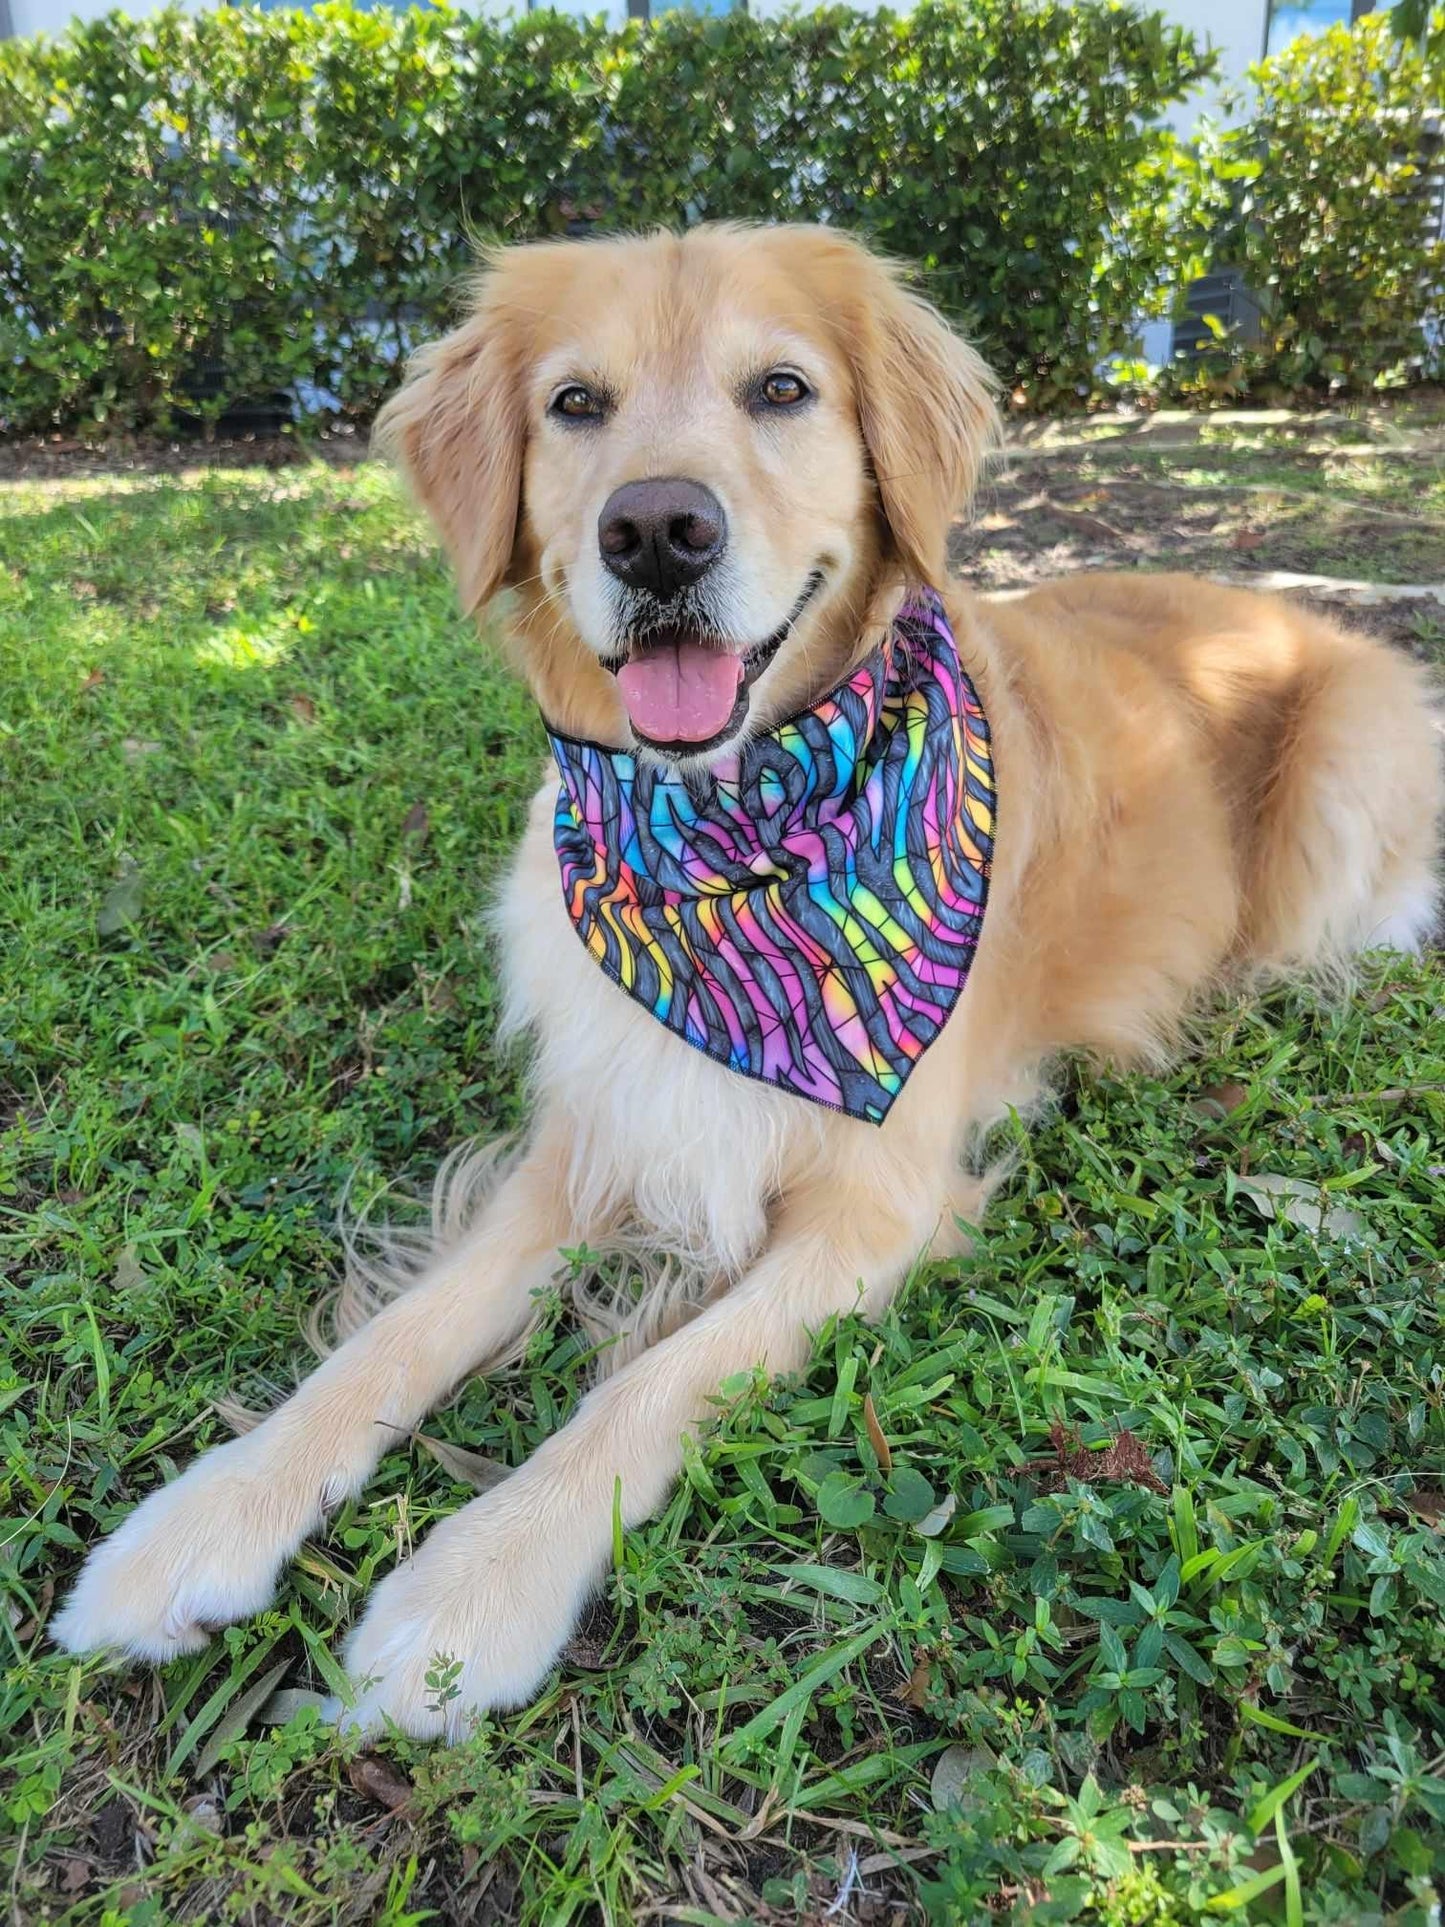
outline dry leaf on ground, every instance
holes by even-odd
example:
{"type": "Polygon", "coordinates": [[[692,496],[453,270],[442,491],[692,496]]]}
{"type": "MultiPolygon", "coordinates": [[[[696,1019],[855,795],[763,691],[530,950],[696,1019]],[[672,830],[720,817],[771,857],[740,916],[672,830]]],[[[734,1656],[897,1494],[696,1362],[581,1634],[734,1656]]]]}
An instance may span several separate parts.
{"type": "Polygon", "coordinates": [[[1248,1176],[1235,1175],[1235,1188],[1267,1219],[1283,1219],[1311,1231],[1345,1239],[1358,1239],[1364,1235],[1365,1223],[1358,1213],[1344,1205],[1331,1205],[1320,1186],[1310,1181],[1272,1173],[1259,1173],[1248,1176]]]}
{"type": "Polygon", "coordinates": [[[1069,1479],[1088,1484],[1107,1482],[1132,1484],[1164,1495],[1170,1489],[1159,1476],[1142,1441],[1129,1430],[1119,1432],[1111,1445],[1100,1449],[1082,1445],[1078,1431],[1055,1420],[1049,1431],[1054,1457],[1029,1460],[1019,1469],[1024,1472],[1037,1471],[1046,1474],[1055,1490],[1061,1490],[1069,1479]]]}
{"type": "Polygon", "coordinates": [[[352,1786],[359,1794],[390,1813],[396,1813],[408,1805],[413,1793],[413,1784],[390,1762],[377,1754],[362,1754],[350,1763],[348,1771],[352,1786]]]}

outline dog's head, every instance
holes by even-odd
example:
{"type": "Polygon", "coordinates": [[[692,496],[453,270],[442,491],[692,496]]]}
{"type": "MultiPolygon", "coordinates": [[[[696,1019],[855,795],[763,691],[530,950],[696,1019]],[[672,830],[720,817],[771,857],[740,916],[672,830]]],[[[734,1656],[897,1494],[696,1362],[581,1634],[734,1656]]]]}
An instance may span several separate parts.
{"type": "Polygon", "coordinates": [[[379,425],[380,444],[396,452],[448,546],[466,609],[478,610],[504,586],[515,591],[511,633],[545,716],[564,731],[685,761],[727,751],[751,729],[795,712],[845,675],[905,585],[941,581],[949,520],[967,496],[995,425],[990,379],[977,356],[884,264],[847,236],[821,228],[724,226],[620,240],[546,243],[495,252],[480,278],[469,320],[421,354],[379,425]]]}

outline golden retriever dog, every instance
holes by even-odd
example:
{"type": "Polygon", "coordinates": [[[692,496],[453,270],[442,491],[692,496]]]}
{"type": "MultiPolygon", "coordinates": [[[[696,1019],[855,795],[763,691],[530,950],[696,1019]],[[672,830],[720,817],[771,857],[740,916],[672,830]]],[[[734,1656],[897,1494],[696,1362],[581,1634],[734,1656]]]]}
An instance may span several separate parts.
{"type": "MultiPolygon", "coordinates": [[[[551,731],[610,769],[706,802],[754,750],[793,739],[876,662],[908,606],[933,590],[987,725],[997,792],[996,841],[975,867],[989,894],[966,980],[879,1120],[738,1069],[664,1022],[600,964],[559,881],[557,770],[543,782],[496,915],[512,1025],[533,1037],[531,1128],[511,1154],[453,1166],[435,1240],[285,1404],[155,1493],[89,1559],[54,1628],[61,1645],[165,1662],[269,1603],[283,1564],[461,1378],[514,1349],[571,1247],[650,1249],[689,1287],[640,1304],[609,1370],[530,1460],[443,1523],[377,1587],[346,1648],[355,1726],[438,1736],[537,1692],[609,1562],[616,1492],[628,1526],[655,1511],[732,1374],[797,1371],[830,1314],[878,1314],[921,1255],[958,1252],[985,1196],[980,1148],[992,1124],[1035,1094],[1058,1052],[1083,1051],[1116,1064],[1156,1061],[1209,992],[1267,974],[1333,971],[1363,948],[1417,946],[1434,924],[1442,783],[1438,740],[1423,672],[1397,653],[1287,603],[1173,575],[1082,574],[998,604],[947,578],[946,539],[996,433],[990,380],[979,359],[891,266],[829,229],[711,226],[676,235],[519,246],[490,257],[464,324],[420,355],[380,426],[447,547],[466,611],[483,612],[506,589],[509,644],[551,731]]],[[[923,730],[916,751],[947,777],[949,744],[923,730]]],[[[973,796],[978,733],[954,802],[973,796]]],[[[959,826],[933,823],[925,863],[959,826]]]]}

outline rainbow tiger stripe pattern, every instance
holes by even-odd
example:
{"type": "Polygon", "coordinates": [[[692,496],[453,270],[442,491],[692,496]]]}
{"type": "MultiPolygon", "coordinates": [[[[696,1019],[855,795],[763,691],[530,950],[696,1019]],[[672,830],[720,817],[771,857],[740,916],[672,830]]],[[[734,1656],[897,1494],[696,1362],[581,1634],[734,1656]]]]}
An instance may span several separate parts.
{"type": "Polygon", "coordinates": [[[739,1073],[864,1120],[881,1123],[922,1053],[938,1037],[962,990],[982,928],[993,849],[995,786],[987,720],[959,656],[942,603],[931,591],[904,606],[886,639],[847,680],[808,711],[745,743],[732,776],[684,777],[625,753],[551,734],[560,780],[553,831],[567,911],[585,946],[606,975],[678,1037],[739,1073]]]}

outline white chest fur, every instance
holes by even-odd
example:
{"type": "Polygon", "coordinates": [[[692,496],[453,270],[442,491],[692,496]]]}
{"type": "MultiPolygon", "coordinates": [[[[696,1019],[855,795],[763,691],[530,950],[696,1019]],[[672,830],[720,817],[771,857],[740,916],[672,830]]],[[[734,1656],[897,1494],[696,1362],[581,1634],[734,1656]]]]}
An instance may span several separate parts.
{"type": "Polygon", "coordinates": [[[506,975],[506,1029],[526,1029],[536,1039],[535,1100],[564,1110],[575,1146],[572,1181],[579,1222],[602,1218],[620,1209],[630,1212],[667,1248],[682,1253],[710,1274],[736,1275],[764,1242],[768,1203],[779,1194],[787,1169],[811,1150],[836,1119],[796,1098],[739,1076],[675,1037],[606,977],[586,950],[565,912],[552,835],[555,783],[546,783],[532,803],[527,831],[497,907],[506,975]]]}

